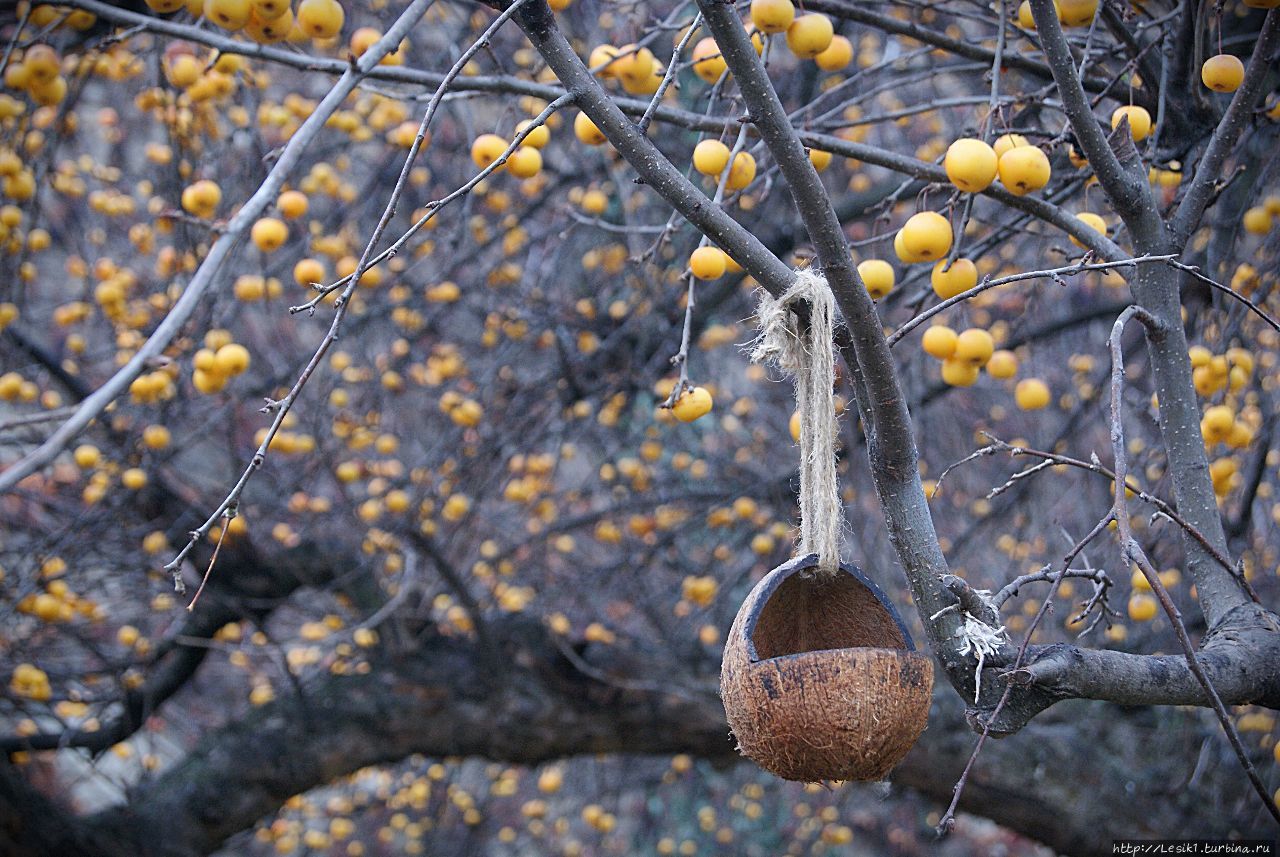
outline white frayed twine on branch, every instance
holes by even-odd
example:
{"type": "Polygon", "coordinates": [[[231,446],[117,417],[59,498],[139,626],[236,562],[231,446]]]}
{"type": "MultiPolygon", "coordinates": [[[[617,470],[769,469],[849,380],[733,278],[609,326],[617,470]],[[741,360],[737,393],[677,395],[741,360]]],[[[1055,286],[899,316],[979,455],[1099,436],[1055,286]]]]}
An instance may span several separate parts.
{"type": "Polygon", "coordinates": [[[836,477],[833,331],[834,327],[834,298],[824,276],[813,269],[797,270],[795,282],[779,299],[763,293],[757,309],[759,333],[750,356],[754,362],[770,362],[794,376],[799,417],[801,457],[800,474],[801,555],[818,554],[820,574],[834,575],[839,568],[841,533],[845,522],[836,477]],[[803,325],[792,309],[807,303],[807,323],[803,325]]]}
{"type": "MultiPolygon", "coordinates": [[[[967,611],[963,611],[964,615],[963,622],[953,636],[961,642],[956,651],[961,656],[966,656],[972,653],[976,655],[977,661],[975,672],[975,704],[979,702],[982,671],[987,658],[997,653],[1009,640],[1005,626],[993,626],[984,622],[967,611]]],[[[958,602],[942,609],[930,617],[930,622],[935,621],[943,615],[954,610],[963,610],[958,602]]],[[[987,590],[973,590],[975,595],[994,610],[990,600],[991,592],[987,590]]]]}

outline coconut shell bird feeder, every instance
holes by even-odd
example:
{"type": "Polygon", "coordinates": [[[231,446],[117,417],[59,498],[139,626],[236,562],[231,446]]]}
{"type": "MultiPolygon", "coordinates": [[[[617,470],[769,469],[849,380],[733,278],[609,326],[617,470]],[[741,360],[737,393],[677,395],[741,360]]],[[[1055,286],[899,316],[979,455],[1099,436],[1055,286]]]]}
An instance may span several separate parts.
{"type": "Polygon", "coordinates": [[[728,721],[741,752],[765,769],[787,780],[881,780],[904,757],[926,726],[933,682],[933,660],[916,651],[900,616],[881,590],[856,566],[839,561],[839,535],[842,511],[835,480],[832,330],[833,300],[824,278],[809,271],[798,271],[796,285],[778,300],[762,299],[759,314],[762,332],[754,358],[770,358],[795,375],[801,423],[801,555],[776,568],[755,585],[740,608],[726,640],[721,673],[721,693],[728,721]],[[809,303],[804,326],[790,310],[792,300],[809,303]]]}
{"type": "Polygon", "coordinates": [[[838,575],[817,575],[817,554],[791,560],[772,571],[753,588],[741,607],[728,635],[722,664],[721,691],[728,720],[741,752],[769,771],[787,780],[881,780],[903,758],[926,726],[934,672],[931,659],[916,652],[898,614],[882,592],[856,566],[841,563],[838,575]]]}

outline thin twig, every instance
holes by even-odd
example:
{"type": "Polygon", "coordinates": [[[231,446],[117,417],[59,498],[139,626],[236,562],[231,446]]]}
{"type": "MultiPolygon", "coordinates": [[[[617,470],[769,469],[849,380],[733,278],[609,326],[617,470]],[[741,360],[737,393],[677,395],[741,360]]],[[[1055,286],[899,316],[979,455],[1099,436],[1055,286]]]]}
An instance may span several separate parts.
{"type": "MultiPolygon", "coordinates": [[[[218,539],[205,572],[198,587],[196,592],[187,606],[187,611],[191,612],[202,594],[213,570],[230,527],[230,522],[236,518],[236,511],[234,507],[230,507],[222,514],[226,522],[220,531],[218,539]]],[[[178,578],[174,578],[176,583],[180,582],[178,578]]]]}
{"type": "MultiPolygon", "coordinates": [[[[403,235],[381,252],[369,259],[367,267],[372,267],[398,254],[410,240],[445,207],[468,194],[487,177],[503,167],[510,156],[532,132],[545,123],[550,116],[574,100],[574,95],[564,94],[550,103],[516,135],[501,155],[466,182],[447,195],[422,206],[427,212],[407,229],[403,235]]],[[[289,308],[289,313],[313,312],[325,296],[341,288],[346,292],[356,280],[354,272],[327,285],[312,284],[317,294],[309,301],[289,308]]]]}
{"type": "Polygon", "coordinates": [[[17,428],[62,419],[75,413],[75,405],[43,412],[15,417],[0,423],[0,432],[8,431],[17,428]]]}
{"type": "Polygon", "coordinates": [[[994,117],[999,108],[999,95],[1000,83],[1006,40],[1007,0],[997,0],[999,15],[997,38],[997,42],[991,66],[991,85],[988,112],[983,121],[983,128],[982,139],[989,139],[994,133],[994,117]]]}
{"type": "Polygon", "coordinates": [[[1048,278],[1058,282],[1062,277],[1093,271],[1106,270],[1153,262],[1167,262],[1177,258],[1176,253],[1156,256],[1144,256],[1123,260],[1104,262],[1090,262],[1087,255],[1074,264],[1057,268],[1027,272],[993,279],[986,277],[976,286],[921,313],[904,324],[887,338],[891,347],[906,335],[932,317],[989,289],[1015,282],[1034,279],[1048,278]]]}
{"type": "MultiPolygon", "coordinates": [[[[1015,684],[1011,681],[1006,681],[1005,688],[998,702],[984,722],[982,732],[977,740],[964,769],[953,790],[952,801],[936,827],[939,836],[944,836],[953,829],[955,822],[955,813],[973,767],[989,735],[992,726],[1010,698],[1015,684]]],[[[1013,663],[1006,675],[1020,669],[1025,659],[1032,636],[1050,607],[1065,576],[1061,574],[1056,576],[1051,589],[1028,626],[1013,663]]],[[[1090,542],[1103,532],[1114,518],[1113,510],[1099,521],[1087,535],[1070,549],[1061,562],[1061,568],[1065,572],[1090,542]]]]}
{"type": "MultiPolygon", "coordinates": [[[[206,271],[205,290],[213,281],[213,274],[234,241],[276,197],[288,173],[300,157],[302,148],[323,126],[329,115],[336,111],[355,87],[365,67],[376,65],[382,57],[397,49],[405,34],[433,4],[434,0],[415,0],[384,35],[368,49],[330,92],[289,142],[262,186],[232,220],[226,233],[217,242],[175,307],[160,325],[177,327],[195,308],[195,297],[183,316],[178,309],[190,297],[203,291],[195,288],[196,280],[206,271]]],[[[235,506],[250,478],[264,463],[267,449],[286,417],[289,407],[316,368],[331,339],[326,339],[286,397],[278,402],[270,402],[268,407],[276,411],[275,418],[264,439],[233,488],[204,523],[191,533],[189,541],[164,568],[175,573],[185,558],[224,513],[235,506]]],[[[141,367],[140,359],[161,332],[157,331],[123,370],[86,400],[86,404],[103,393],[135,363],[141,367]]],[[[342,321],[341,307],[329,332],[336,336],[336,326],[342,321]]],[[[0,478],[1,483],[10,471],[6,471],[0,478]]]]}
{"type": "Polygon", "coordinates": [[[1169,224],[1174,236],[1184,244],[1199,224],[1214,192],[1214,187],[1221,175],[1222,168],[1244,129],[1250,122],[1253,108],[1262,93],[1274,62],[1273,54],[1280,41],[1280,10],[1272,9],[1266,15],[1243,79],[1199,160],[1194,174],[1169,224]]]}
{"type": "Polygon", "coordinates": [[[653,96],[648,107],[638,121],[637,126],[642,133],[646,132],[656,110],[663,98],[668,88],[675,78],[679,59],[691,38],[702,22],[702,16],[699,12],[694,18],[692,23],[674,50],[670,61],[657,90],[653,96]]]}
{"type": "MultiPolygon", "coordinates": [[[[276,414],[258,448],[236,483],[206,522],[192,532],[190,541],[165,568],[175,570],[195,544],[207,533],[219,516],[236,504],[251,478],[264,464],[271,445],[283,424],[291,408],[337,338],[348,309],[350,297],[358,286],[361,275],[373,264],[369,259],[373,248],[393,216],[400,195],[406,185],[415,155],[420,148],[445,87],[461,70],[466,61],[488,40],[499,25],[509,19],[519,5],[527,0],[519,0],[494,22],[469,48],[441,84],[435,99],[430,103],[394,190],[354,272],[328,288],[321,288],[316,298],[301,307],[292,307],[289,312],[312,310],[320,299],[340,286],[345,286],[336,300],[334,317],[326,334],[285,397],[269,401],[262,411],[276,414]]],[[[403,237],[380,255],[379,259],[392,255],[443,206],[471,189],[486,175],[502,165],[516,146],[570,96],[564,96],[544,109],[539,121],[531,122],[515,139],[502,155],[463,187],[436,205],[403,237]]],[[[396,34],[395,46],[416,19],[406,20],[407,12],[380,41],[380,45],[396,34]]],[[[435,0],[424,0],[426,9],[435,0]]]]}
{"type": "Polygon", "coordinates": [[[6,47],[3,59],[0,59],[0,76],[2,76],[6,70],[23,31],[24,30],[35,4],[28,3],[24,9],[16,26],[12,37],[9,41],[6,47]]]}
{"type": "Polygon", "coordinates": [[[964,458],[953,463],[944,469],[935,482],[931,497],[936,497],[941,490],[944,480],[951,471],[963,465],[984,457],[993,455],[1002,449],[999,444],[991,444],[975,451],[964,458]]]}
{"type": "MultiPolygon", "coordinates": [[[[1125,487],[1139,499],[1155,507],[1158,514],[1166,518],[1182,529],[1202,546],[1211,557],[1245,586],[1255,603],[1261,603],[1259,597],[1230,560],[1213,546],[1204,534],[1167,502],[1144,489],[1130,476],[1125,487]]],[[[1055,464],[1079,468],[1102,476],[1114,482],[1117,475],[1096,460],[1088,462],[1073,457],[1022,446],[1013,446],[984,430],[983,435],[992,441],[991,445],[979,451],[987,455],[995,451],[1006,451],[1012,456],[1027,456],[1039,458],[1055,464]]],[[[971,460],[972,456],[951,466],[953,467],[971,460]]]]}
{"type": "Polygon", "coordinates": [[[1044,582],[1054,583],[1061,577],[1084,579],[1090,580],[1096,583],[1110,585],[1110,579],[1105,570],[1092,568],[1080,569],[1067,568],[1059,571],[1052,571],[1050,566],[1046,565],[1039,571],[1022,575],[1013,579],[998,591],[991,599],[992,603],[997,609],[1012,597],[1016,596],[1022,587],[1031,583],[1044,582]]]}
{"type": "MultiPolygon", "coordinates": [[[[693,312],[695,305],[695,288],[696,278],[690,269],[685,275],[687,279],[686,302],[680,350],[671,359],[671,364],[679,367],[679,376],[668,397],[659,407],[667,409],[673,407],[688,386],[688,358],[691,342],[693,312]]],[[[713,200],[718,205],[722,204],[734,160],[744,147],[746,140],[746,126],[742,125],[730,153],[728,163],[719,178],[713,200]]],[[[709,246],[710,242],[706,235],[701,235],[698,248],[709,246]]]]}
{"type": "Polygon", "coordinates": [[[1244,304],[1277,332],[1280,332],[1280,322],[1270,315],[1249,298],[1230,287],[1220,283],[1202,273],[1200,269],[1196,266],[1184,264],[1174,259],[1168,259],[1169,265],[1190,274],[1197,279],[1212,287],[1233,297],[1244,304]]]}
{"type": "Polygon", "coordinates": [[[986,496],[987,500],[993,499],[1016,485],[1019,481],[1035,475],[1052,466],[1050,461],[1042,461],[1013,474],[1002,484],[991,489],[986,496]]]}

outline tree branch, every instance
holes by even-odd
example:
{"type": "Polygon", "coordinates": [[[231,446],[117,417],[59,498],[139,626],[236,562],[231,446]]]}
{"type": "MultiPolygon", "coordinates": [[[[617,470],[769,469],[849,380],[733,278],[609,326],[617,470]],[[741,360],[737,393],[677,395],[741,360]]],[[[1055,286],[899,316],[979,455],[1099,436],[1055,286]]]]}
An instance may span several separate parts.
{"type": "Polygon", "coordinates": [[[1268,12],[1241,85],[1235,93],[1197,165],[1194,176],[1170,222],[1170,227],[1180,246],[1185,243],[1199,223],[1214,194],[1225,161],[1251,118],[1253,109],[1261,96],[1274,63],[1273,55],[1280,45],[1280,11],[1273,9],[1268,12]]]}
{"type": "MultiPolygon", "coordinates": [[[[1086,94],[1081,85],[1069,47],[1061,26],[1053,0],[1029,0],[1044,51],[1073,131],[1099,182],[1119,214],[1128,223],[1141,213],[1155,210],[1146,175],[1134,151],[1129,164],[1123,164],[1103,133],[1086,94]]],[[[1120,144],[1132,147],[1132,142],[1121,137],[1120,144]]]]}
{"type": "MultiPolygon", "coordinates": [[[[1112,361],[1110,411],[1110,433],[1116,474],[1112,517],[1116,522],[1123,560],[1136,564],[1152,589],[1168,619],[1183,650],[1187,670],[1200,686],[1205,701],[1213,710],[1259,799],[1275,820],[1280,824],[1280,809],[1268,793],[1248,756],[1214,681],[1207,673],[1191,641],[1180,612],[1146,554],[1133,536],[1126,500],[1127,472],[1128,468],[1122,404],[1124,379],[1123,332],[1128,321],[1135,317],[1149,327],[1156,326],[1155,317],[1137,305],[1127,308],[1115,321],[1109,342],[1112,361]]],[[[1258,649],[1276,648],[1280,641],[1276,621],[1271,617],[1270,628],[1263,628],[1264,640],[1258,649]]],[[[1265,676],[1257,676],[1249,692],[1256,693],[1268,686],[1265,676]]],[[[1268,618],[1264,611],[1254,607],[1258,619],[1268,618]]],[[[1235,678],[1240,670],[1233,670],[1231,678],[1235,678]]],[[[1266,658],[1266,662],[1275,664],[1274,658],[1266,658]]]]}
{"type": "MultiPolygon", "coordinates": [[[[1103,649],[1085,649],[1057,643],[1040,649],[1024,667],[1008,676],[1013,682],[1037,685],[1063,698],[1103,699],[1122,705],[1211,705],[1203,686],[1190,669],[1185,655],[1143,655],[1103,649]]],[[[1273,631],[1259,629],[1250,610],[1240,615],[1236,632],[1245,635],[1224,646],[1213,642],[1226,640],[1219,634],[1211,638],[1198,654],[1199,665],[1226,705],[1257,704],[1274,708],[1280,705],[1280,670],[1275,657],[1280,654],[1273,631]]]]}
{"type": "MultiPolygon", "coordinates": [[[[712,688],[695,684],[672,692],[631,685],[631,679],[671,672],[649,652],[577,643],[573,660],[539,623],[526,617],[508,616],[495,626],[505,656],[514,666],[498,689],[476,677],[484,672],[473,640],[426,632],[412,650],[398,656],[374,650],[368,674],[321,675],[298,696],[283,694],[206,735],[188,756],[132,793],[129,803],[79,819],[36,793],[10,765],[0,763],[0,850],[23,857],[69,852],[88,857],[188,857],[213,851],[227,838],[273,812],[290,797],[367,765],[393,762],[418,752],[429,757],[474,756],[521,765],[592,753],[674,754],[684,752],[727,764],[740,759],[728,737],[722,708],[712,688]]],[[[1157,725],[1098,702],[1045,715],[1014,740],[988,743],[979,776],[972,777],[960,805],[1069,854],[1109,855],[1116,831],[1103,828],[1088,808],[1122,801],[1128,810],[1126,836],[1224,836],[1256,823],[1226,756],[1214,747],[1207,760],[1199,758],[1208,726],[1192,712],[1169,711],[1174,724],[1157,725]],[[1084,743],[1063,738],[1082,724],[1105,719],[1109,727],[1084,743]],[[1046,777],[1044,771],[1074,772],[1074,776],[1046,777]]],[[[944,803],[972,748],[958,697],[941,688],[935,695],[930,727],[893,775],[893,781],[944,803]]],[[[1065,648],[1044,654],[1042,672],[1075,656],[1065,648]]],[[[1124,673],[1134,656],[1102,653],[1124,673]]],[[[706,674],[711,656],[681,675],[706,674]]]]}
{"type": "MultiPolygon", "coordinates": [[[[998,183],[993,183],[980,193],[1007,206],[1024,212],[1057,227],[1078,240],[1106,261],[1118,261],[1128,257],[1128,253],[1107,236],[1103,236],[1057,205],[1041,197],[1015,195],[998,183]]],[[[949,187],[951,183],[942,166],[925,162],[912,157],[865,144],[851,142],[835,136],[802,131],[798,136],[805,145],[859,160],[949,187]]]]}
{"type": "Polygon", "coordinates": [[[675,207],[683,216],[710,238],[772,293],[779,295],[789,287],[793,276],[790,268],[777,258],[745,228],[714,203],[677,170],[628,118],[592,75],[561,33],[544,1],[526,4],[515,17],[519,25],[582,110],[595,124],[617,150],[637,171],[641,179],[675,207]]]}

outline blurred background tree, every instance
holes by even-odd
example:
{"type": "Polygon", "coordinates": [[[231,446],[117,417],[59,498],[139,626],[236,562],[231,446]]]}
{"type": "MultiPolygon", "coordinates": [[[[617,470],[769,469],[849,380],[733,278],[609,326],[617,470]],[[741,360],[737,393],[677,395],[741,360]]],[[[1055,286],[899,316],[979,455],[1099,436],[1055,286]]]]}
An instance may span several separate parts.
{"type": "Polygon", "coordinates": [[[0,637],[0,841],[11,854],[675,854],[934,853],[937,827],[983,727],[1012,737],[985,744],[964,785],[952,853],[1109,853],[1113,837],[1275,834],[1265,802],[1276,789],[1277,595],[1276,409],[1277,15],[1270,2],[805,2],[718,3],[200,0],[110,3],[18,4],[4,21],[0,126],[0,582],[5,620],[0,637]],[[793,266],[822,266],[845,318],[837,390],[848,554],[888,591],[942,665],[929,729],[886,786],[785,784],[739,761],[715,693],[721,644],[744,593],[793,549],[797,457],[791,389],[745,356],[758,289],[784,290],[793,266]],[[976,590],[995,592],[986,621],[1011,637],[981,676],[953,636],[962,611],[937,612],[976,590]],[[1183,651],[1182,632],[1226,705],[1234,749],[1183,651]],[[1117,387],[1107,341],[1129,352],[1117,387]],[[1134,496],[1112,496],[1124,469],[1134,496]]]}

